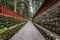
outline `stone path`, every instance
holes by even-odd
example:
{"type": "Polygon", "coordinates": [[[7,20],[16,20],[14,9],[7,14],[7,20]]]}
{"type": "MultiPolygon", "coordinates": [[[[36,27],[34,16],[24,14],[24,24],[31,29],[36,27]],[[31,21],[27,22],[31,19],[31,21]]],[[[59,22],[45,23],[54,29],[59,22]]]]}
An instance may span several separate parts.
{"type": "Polygon", "coordinates": [[[41,34],[35,27],[30,20],[29,22],[28,20],[27,24],[24,25],[23,28],[22,28],[9,40],[45,40],[45,39],[41,34]]]}

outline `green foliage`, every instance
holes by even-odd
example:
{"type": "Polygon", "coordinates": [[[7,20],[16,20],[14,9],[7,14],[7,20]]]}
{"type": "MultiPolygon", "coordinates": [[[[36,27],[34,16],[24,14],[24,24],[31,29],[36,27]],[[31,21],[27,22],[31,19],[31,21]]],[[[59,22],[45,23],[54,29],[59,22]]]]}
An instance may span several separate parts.
{"type": "MultiPolygon", "coordinates": [[[[27,0],[22,1],[22,0],[18,0],[17,5],[19,6],[17,8],[21,8],[19,9],[20,12],[22,11],[23,13],[21,14],[23,17],[29,18],[29,1],[27,0]]],[[[20,13],[19,14],[20,14],[20,13]]]]}
{"type": "Polygon", "coordinates": [[[39,1],[43,3],[45,1],[46,0],[41,0],[39,1]]]}
{"type": "MultiPolygon", "coordinates": [[[[17,6],[16,10],[18,14],[29,19],[30,19],[30,13],[31,15],[30,10],[30,6],[29,2],[30,4],[29,0],[17,0],[17,1],[16,5],[17,4],[16,8],[17,6]],[[22,10],[22,14],[21,12],[22,10]]],[[[14,11],[14,0],[1,0],[1,4],[2,4],[7,7],[13,11],[14,11]]]]}

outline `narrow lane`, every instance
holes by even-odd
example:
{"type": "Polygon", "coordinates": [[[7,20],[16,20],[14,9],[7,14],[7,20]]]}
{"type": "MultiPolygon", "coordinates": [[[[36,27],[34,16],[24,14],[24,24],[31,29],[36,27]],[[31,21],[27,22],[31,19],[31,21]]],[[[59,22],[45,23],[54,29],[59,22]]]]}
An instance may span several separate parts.
{"type": "Polygon", "coordinates": [[[24,27],[17,32],[10,40],[45,40],[45,39],[41,34],[35,27],[32,23],[31,21],[27,21],[29,22],[25,25],[24,26],[24,27]]]}

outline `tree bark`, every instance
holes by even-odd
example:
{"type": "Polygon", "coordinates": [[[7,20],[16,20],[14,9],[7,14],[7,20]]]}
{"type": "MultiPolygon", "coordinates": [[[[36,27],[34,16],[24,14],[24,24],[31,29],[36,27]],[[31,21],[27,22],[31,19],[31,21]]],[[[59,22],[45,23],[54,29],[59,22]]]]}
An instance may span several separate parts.
{"type": "Polygon", "coordinates": [[[17,6],[17,0],[14,0],[14,12],[16,12],[17,6]]]}

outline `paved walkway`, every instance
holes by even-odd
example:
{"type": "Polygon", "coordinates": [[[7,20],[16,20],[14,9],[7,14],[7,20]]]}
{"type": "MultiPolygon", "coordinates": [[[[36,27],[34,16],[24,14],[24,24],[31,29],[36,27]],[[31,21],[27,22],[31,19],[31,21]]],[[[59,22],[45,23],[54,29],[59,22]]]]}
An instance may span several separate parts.
{"type": "Polygon", "coordinates": [[[32,23],[31,21],[27,21],[29,22],[21,29],[9,40],[45,40],[45,39],[41,34],[35,27],[32,23]]]}

